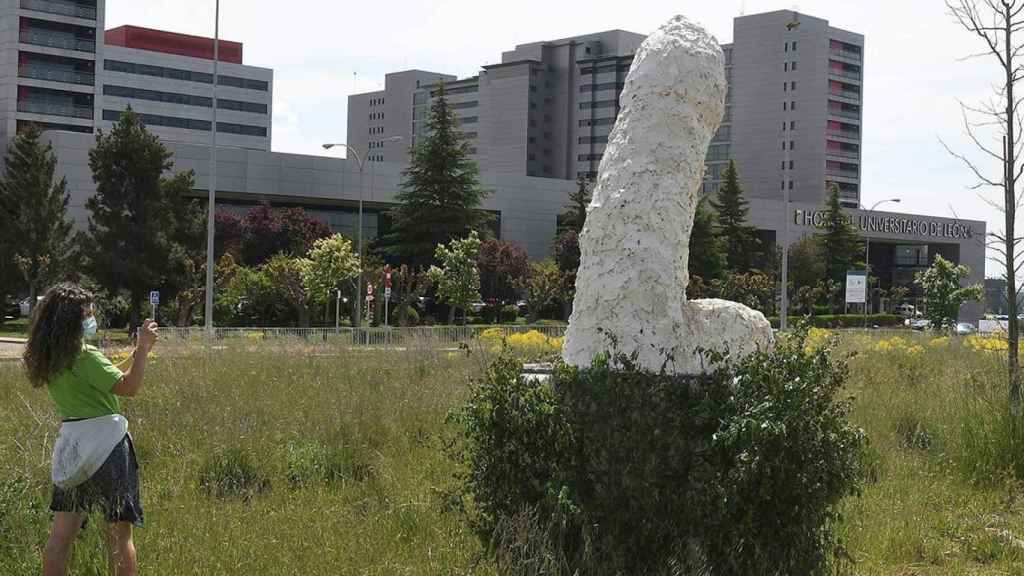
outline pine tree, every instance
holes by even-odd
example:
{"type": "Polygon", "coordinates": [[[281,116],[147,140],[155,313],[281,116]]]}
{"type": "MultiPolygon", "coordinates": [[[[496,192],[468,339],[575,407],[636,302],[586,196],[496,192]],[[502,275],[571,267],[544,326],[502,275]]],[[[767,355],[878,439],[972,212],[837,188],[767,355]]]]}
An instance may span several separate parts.
{"type": "Polygon", "coordinates": [[[582,232],[586,220],[587,210],[592,198],[593,180],[582,176],[577,179],[577,189],[569,194],[569,204],[565,207],[569,209],[562,217],[562,225],[565,230],[573,230],[578,234],[582,232]]]}
{"type": "Polygon", "coordinates": [[[71,243],[73,225],[67,214],[69,198],[64,177],[55,182],[57,159],[50,144],[42,144],[40,131],[34,127],[12,139],[6,154],[4,175],[0,185],[0,272],[9,279],[17,270],[33,306],[39,293],[65,273],[72,254],[71,243]]]}
{"type": "Polygon", "coordinates": [[[734,162],[730,161],[729,165],[723,174],[724,180],[718,191],[716,199],[712,204],[717,213],[718,227],[718,234],[721,239],[729,272],[746,273],[755,267],[761,249],[756,228],[747,225],[748,203],[744,198],[734,162]]]}
{"type": "Polygon", "coordinates": [[[723,278],[727,264],[721,241],[715,229],[715,214],[705,206],[705,202],[702,198],[697,205],[690,240],[690,247],[688,268],[691,281],[695,278],[700,278],[703,282],[708,283],[723,278]]]}
{"type": "Polygon", "coordinates": [[[392,231],[383,239],[382,246],[387,254],[415,267],[426,266],[434,261],[436,247],[467,236],[475,230],[486,238],[491,217],[478,208],[489,193],[479,185],[479,167],[470,157],[470,144],[458,129],[458,120],[444,95],[443,83],[438,86],[438,95],[432,105],[427,124],[427,134],[419,139],[412,148],[409,167],[403,173],[402,191],[397,196],[399,205],[391,211],[392,231]]]}
{"type": "MultiPolygon", "coordinates": [[[[98,132],[95,147],[89,152],[90,164],[97,191],[85,204],[90,213],[88,230],[91,244],[88,267],[90,273],[100,286],[112,293],[127,291],[131,308],[130,321],[132,326],[138,325],[147,292],[168,285],[176,267],[171,264],[181,258],[186,251],[177,241],[186,232],[175,219],[183,214],[181,191],[181,175],[165,180],[162,175],[173,167],[170,154],[155,135],[148,131],[137,114],[129,108],[114,125],[109,134],[98,132]]],[[[175,294],[165,294],[164,298],[170,301],[175,294]]]]}
{"type": "Polygon", "coordinates": [[[833,183],[824,207],[824,219],[825,229],[821,237],[825,266],[825,272],[826,278],[844,285],[847,272],[853,267],[862,254],[860,239],[851,222],[844,213],[840,204],[838,187],[833,183]]]}

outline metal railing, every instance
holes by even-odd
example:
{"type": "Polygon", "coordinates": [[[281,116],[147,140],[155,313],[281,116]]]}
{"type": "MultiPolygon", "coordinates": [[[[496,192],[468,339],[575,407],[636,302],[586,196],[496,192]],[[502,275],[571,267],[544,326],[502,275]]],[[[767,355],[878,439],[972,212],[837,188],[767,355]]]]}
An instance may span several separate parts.
{"type": "Polygon", "coordinates": [[[860,119],[860,113],[836,109],[830,107],[828,113],[837,116],[849,118],[854,119],[860,119]]]}
{"type": "Polygon", "coordinates": [[[860,100],[861,96],[860,92],[853,91],[847,90],[831,90],[830,93],[831,96],[856,100],[860,100]]]}
{"type": "Polygon", "coordinates": [[[29,64],[19,68],[19,76],[22,77],[49,81],[87,85],[95,85],[95,75],[91,73],[82,72],[75,70],[67,70],[43,65],[33,64],[29,64]]]}
{"type": "Polygon", "coordinates": [[[860,159],[860,151],[854,151],[844,150],[830,149],[826,148],[826,154],[828,155],[852,159],[860,159]]]}
{"type": "Polygon", "coordinates": [[[23,43],[50,47],[70,50],[94,53],[96,46],[95,41],[89,40],[85,40],[71,36],[33,30],[23,30],[20,34],[20,41],[23,43]]]}
{"type": "Polygon", "coordinates": [[[859,172],[857,171],[844,170],[830,169],[826,168],[825,174],[829,176],[835,176],[854,179],[859,179],[859,172]]]}
{"type": "Polygon", "coordinates": [[[843,69],[829,68],[830,74],[846,78],[857,80],[861,80],[862,76],[860,71],[850,71],[843,69]]]}
{"type": "Polygon", "coordinates": [[[838,48],[831,48],[830,52],[832,55],[850,59],[852,60],[861,61],[862,59],[862,53],[858,51],[855,51],[838,48]]]}
{"type": "Polygon", "coordinates": [[[862,134],[858,131],[840,130],[828,130],[827,133],[830,136],[851,139],[855,139],[859,140],[862,134]]]}
{"type": "Polygon", "coordinates": [[[27,100],[18,101],[17,107],[19,112],[32,113],[86,119],[92,119],[94,116],[94,108],[91,106],[84,106],[69,104],[64,104],[27,100]]]}
{"type": "Polygon", "coordinates": [[[25,9],[53,14],[63,15],[91,20],[96,20],[97,16],[97,11],[95,7],[87,6],[71,2],[65,2],[53,0],[21,0],[21,7],[25,9]]]}
{"type": "MultiPolygon", "coordinates": [[[[475,344],[486,331],[489,336],[499,338],[535,331],[551,338],[564,337],[566,326],[522,326],[494,325],[490,326],[453,326],[370,328],[260,328],[252,327],[214,328],[214,341],[221,343],[279,344],[334,345],[365,347],[451,348],[475,344]]],[[[208,338],[204,327],[160,327],[162,344],[202,344],[208,338]]]]}

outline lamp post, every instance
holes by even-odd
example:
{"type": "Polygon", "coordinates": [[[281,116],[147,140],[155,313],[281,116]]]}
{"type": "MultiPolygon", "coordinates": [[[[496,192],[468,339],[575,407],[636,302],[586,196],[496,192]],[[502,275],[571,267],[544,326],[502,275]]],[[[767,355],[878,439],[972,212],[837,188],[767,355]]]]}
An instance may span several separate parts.
{"type": "MultiPolygon", "coordinates": [[[[363,264],[363,208],[364,194],[363,177],[365,164],[368,157],[366,153],[362,154],[355,148],[345,143],[325,143],[322,148],[329,150],[335,147],[342,147],[355,156],[359,172],[358,224],[357,223],[359,270],[356,291],[356,327],[362,327],[362,294],[363,264]]],[[[402,136],[394,136],[383,140],[382,142],[397,142],[402,140],[402,136]]]]}
{"type": "MultiPolygon", "coordinates": [[[[792,176],[790,164],[793,141],[792,130],[795,126],[791,121],[792,106],[783,108],[786,112],[783,125],[783,143],[784,155],[782,175],[783,177],[782,184],[784,195],[784,231],[782,244],[781,279],[781,309],[779,315],[779,325],[780,331],[786,331],[788,327],[788,309],[789,305],[788,290],[788,269],[790,234],[790,219],[792,176]],[[787,124],[790,131],[787,138],[787,124]]],[[[786,24],[786,32],[792,32],[798,29],[801,23],[795,10],[792,15],[792,20],[786,24]]]]}
{"type": "MultiPolygon", "coordinates": [[[[870,291],[870,236],[866,234],[865,239],[866,243],[865,258],[865,267],[866,277],[865,275],[866,289],[865,316],[865,329],[867,326],[867,318],[869,311],[869,303],[871,302],[870,291]]],[[[893,198],[876,202],[871,208],[866,210],[866,214],[869,218],[873,211],[879,206],[886,203],[901,203],[901,198],[893,198]]]]}
{"type": "Polygon", "coordinates": [[[213,335],[214,257],[215,211],[215,202],[217,178],[217,97],[219,54],[219,12],[220,0],[215,1],[215,31],[213,48],[214,52],[212,90],[212,112],[208,203],[207,232],[205,310],[205,328],[208,338],[212,341],[213,335]]]}

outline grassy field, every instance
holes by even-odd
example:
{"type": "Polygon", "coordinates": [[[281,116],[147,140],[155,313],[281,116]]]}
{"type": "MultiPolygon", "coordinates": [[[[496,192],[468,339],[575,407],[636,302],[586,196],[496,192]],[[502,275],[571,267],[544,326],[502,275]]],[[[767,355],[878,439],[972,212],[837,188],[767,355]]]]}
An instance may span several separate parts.
{"type": "MultiPolygon", "coordinates": [[[[356,353],[294,346],[281,348],[248,344],[210,354],[198,349],[159,350],[141,397],[125,404],[141,460],[147,527],[136,532],[143,574],[351,575],[495,574],[457,516],[445,511],[443,492],[451,474],[442,450],[446,413],[465,399],[468,378],[481,372],[483,357],[461,353],[356,353]]],[[[1024,574],[1024,553],[1012,541],[1024,535],[1024,484],[992,472],[1014,464],[998,442],[997,419],[1005,395],[998,355],[983,341],[882,340],[877,337],[850,337],[842,350],[852,351],[850,393],[857,397],[853,419],[870,433],[876,475],[861,497],[846,502],[843,529],[858,574],[899,575],[1024,574]]],[[[0,574],[38,573],[38,550],[48,534],[49,451],[58,425],[44,391],[31,390],[14,362],[0,366],[0,574]]],[[[101,535],[93,522],[77,549],[73,574],[102,574],[101,535]]]]}

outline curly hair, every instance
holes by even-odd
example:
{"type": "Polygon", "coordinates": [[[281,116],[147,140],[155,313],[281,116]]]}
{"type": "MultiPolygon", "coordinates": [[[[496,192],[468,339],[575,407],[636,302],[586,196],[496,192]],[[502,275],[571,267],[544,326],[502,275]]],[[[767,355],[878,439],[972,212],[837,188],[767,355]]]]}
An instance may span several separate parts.
{"type": "Polygon", "coordinates": [[[87,309],[95,302],[93,295],[76,284],[70,283],[62,283],[50,289],[33,315],[28,340],[23,357],[29,380],[34,387],[43,387],[56,375],[71,366],[82,350],[84,332],[83,323],[87,309]]]}

